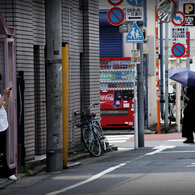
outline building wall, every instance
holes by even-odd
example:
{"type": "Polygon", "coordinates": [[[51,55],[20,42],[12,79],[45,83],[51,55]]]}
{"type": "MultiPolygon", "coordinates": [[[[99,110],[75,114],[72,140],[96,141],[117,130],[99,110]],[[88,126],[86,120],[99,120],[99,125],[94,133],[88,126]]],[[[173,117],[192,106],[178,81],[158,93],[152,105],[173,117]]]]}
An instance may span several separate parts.
{"type": "Polygon", "coordinates": [[[33,49],[34,57],[33,55],[34,61],[34,79],[35,107],[35,154],[38,155],[45,154],[46,148],[46,93],[45,86],[46,88],[45,73],[45,53],[44,55],[46,38],[45,31],[45,0],[33,0],[33,49]]]}
{"type": "MultiPolygon", "coordinates": [[[[80,133],[80,129],[76,128],[74,119],[73,114],[75,111],[86,110],[90,102],[99,102],[99,36],[99,17],[98,0],[92,1],[84,0],[82,5],[80,0],[70,1],[72,0],[62,0],[62,40],[69,43],[69,109],[69,151],[77,150],[82,148],[80,133]]],[[[99,107],[95,110],[99,115],[99,107]]]]}
{"type": "MultiPolygon", "coordinates": [[[[0,7],[7,24],[14,27],[16,31],[15,39],[16,45],[16,61],[17,71],[24,71],[25,88],[24,95],[24,120],[25,142],[25,162],[28,162],[34,159],[35,155],[46,154],[46,101],[45,50],[46,38],[45,31],[45,0],[15,0],[2,0],[0,3],[0,7]]],[[[86,110],[90,102],[94,102],[99,103],[99,24],[99,1],[97,0],[92,1],[88,0],[77,0],[73,1],[69,0],[62,0],[62,41],[69,43],[69,152],[83,148],[81,141],[80,129],[76,128],[74,123],[73,112],[75,111],[86,110]]],[[[99,107],[95,109],[99,116],[99,107]]]]}

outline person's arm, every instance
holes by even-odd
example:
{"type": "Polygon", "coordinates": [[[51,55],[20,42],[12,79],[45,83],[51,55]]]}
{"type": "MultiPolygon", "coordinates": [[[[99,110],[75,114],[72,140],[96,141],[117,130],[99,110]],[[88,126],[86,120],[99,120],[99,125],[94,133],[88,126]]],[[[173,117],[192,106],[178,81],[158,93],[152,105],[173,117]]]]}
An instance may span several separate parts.
{"type": "Polygon", "coordinates": [[[6,110],[8,109],[9,102],[10,96],[10,88],[8,88],[4,91],[6,92],[6,96],[5,101],[3,105],[6,110]]]}
{"type": "Polygon", "coordinates": [[[1,96],[0,103],[0,109],[3,105],[6,110],[8,108],[10,93],[10,88],[6,88],[8,89],[5,89],[3,95],[1,96]]]}
{"type": "Polygon", "coordinates": [[[0,109],[2,107],[5,99],[6,94],[4,93],[3,93],[0,99],[0,109]]]}
{"type": "Polygon", "coordinates": [[[186,99],[189,103],[190,99],[183,90],[183,95],[185,99],[186,99]]]}

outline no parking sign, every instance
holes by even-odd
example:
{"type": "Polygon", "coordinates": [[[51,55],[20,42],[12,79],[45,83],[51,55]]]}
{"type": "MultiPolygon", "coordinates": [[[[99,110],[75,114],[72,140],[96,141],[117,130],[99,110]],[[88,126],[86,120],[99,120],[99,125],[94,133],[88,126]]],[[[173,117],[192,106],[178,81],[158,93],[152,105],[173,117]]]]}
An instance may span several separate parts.
{"type": "Polygon", "coordinates": [[[177,44],[173,45],[172,49],[172,53],[174,57],[178,58],[184,56],[184,55],[186,51],[186,50],[184,45],[180,43],[175,43],[177,44]]]}
{"type": "Polygon", "coordinates": [[[115,25],[115,26],[119,25],[123,22],[125,17],[124,13],[122,9],[118,7],[114,7],[110,9],[107,14],[107,18],[110,24],[115,25]]]}

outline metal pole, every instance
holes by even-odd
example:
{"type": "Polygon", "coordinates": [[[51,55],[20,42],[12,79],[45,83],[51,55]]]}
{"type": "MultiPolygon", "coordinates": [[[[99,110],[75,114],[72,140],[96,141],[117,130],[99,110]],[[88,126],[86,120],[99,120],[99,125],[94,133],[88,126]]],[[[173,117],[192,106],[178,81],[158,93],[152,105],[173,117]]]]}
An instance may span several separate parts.
{"type": "MultiPolygon", "coordinates": [[[[137,100],[137,65],[138,64],[134,63],[134,148],[137,149],[138,149],[138,115],[137,100]]],[[[136,50],[137,48],[137,44],[135,43],[133,43],[133,49],[136,50]]],[[[133,60],[135,60],[134,58],[133,60]]]]}
{"type": "Polygon", "coordinates": [[[168,132],[168,23],[165,23],[165,132],[168,132]]]}
{"type": "MultiPolygon", "coordinates": [[[[163,69],[164,64],[162,63],[164,63],[163,58],[164,54],[163,53],[163,24],[164,23],[160,22],[160,93],[161,91],[160,96],[160,100],[163,100],[164,98],[164,94],[163,96],[164,92],[164,67],[163,69]]],[[[160,103],[161,109],[161,118],[164,119],[164,103],[160,103]]]]}
{"type": "MultiPolygon", "coordinates": [[[[178,132],[181,132],[181,129],[180,126],[181,128],[180,123],[180,106],[181,92],[181,84],[177,83],[176,84],[176,108],[177,114],[176,112],[177,124],[177,128],[178,132]]],[[[177,58],[177,68],[180,68],[180,58],[177,58]]]]}
{"type": "Polygon", "coordinates": [[[159,63],[158,54],[159,56],[158,47],[158,20],[157,13],[155,10],[155,41],[156,57],[156,90],[157,102],[156,100],[157,106],[157,133],[159,134],[161,133],[160,118],[160,92],[159,77],[159,63]]]}
{"type": "Polygon", "coordinates": [[[137,45],[139,46],[138,48],[140,51],[140,63],[137,67],[137,72],[138,82],[137,87],[138,85],[138,146],[140,147],[144,147],[144,86],[143,88],[144,84],[143,69],[143,45],[144,44],[140,43],[137,45]]]}
{"type": "Polygon", "coordinates": [[[47,53],[46,67],[47,79],[47,95],[46,93],[47,101],[47,149],[46,170],[49,172],[62,170],[63,166],[62,143],[62,57],[61,36],[62,38],[61,31],[61,0],[47,0],[46,7],[46,31],[47,53]]]}

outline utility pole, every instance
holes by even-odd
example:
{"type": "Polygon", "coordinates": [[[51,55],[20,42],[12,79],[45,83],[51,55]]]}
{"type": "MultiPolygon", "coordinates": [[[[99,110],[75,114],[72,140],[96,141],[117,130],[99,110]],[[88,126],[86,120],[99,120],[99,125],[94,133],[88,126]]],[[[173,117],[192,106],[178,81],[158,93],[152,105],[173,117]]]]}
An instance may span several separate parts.
{"type": "Polygon", "coordinates": [[[137,87],[138,85],[138,130],[139,128],[138,135],[138,147],[144,147],[144,89],[143,84],[144,86],[143,68],[143,43],[139,43],[138,46],[139,51],[140,49],[140,63],[137,67],[137,74],[138,82],[137,87]]]}
{"type": "Polygon", "coordinates": [[[47,57],[46,62],[46,71],[47,79],[46,81],[47,91],[46,95],[47,99],[47,151],[46,168],[48,172],[62,170],[63,166],[62,143],[62,49],[61,42],[62,44],[61,36],[62,38],[61,31],[61,0],[47,0],[46,5],[46,37],[47,49],[46,53],[47,57]]]}
{"type": "Polygon", "coordinates": [[[168,88],[169,84],[168,83],[168,23],[165,23],[165,131],[168,132],[168,102],[169,104],[168,99],[168,90],[169,92],[168,88]]]}

